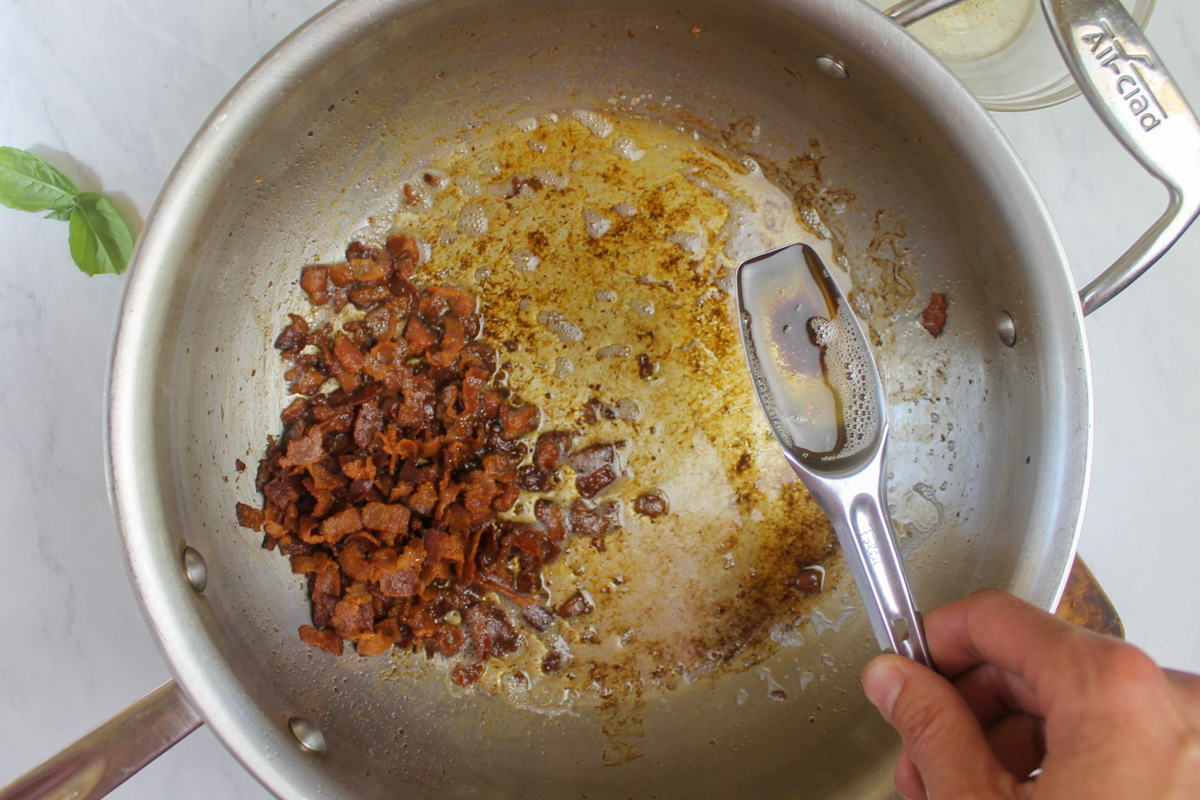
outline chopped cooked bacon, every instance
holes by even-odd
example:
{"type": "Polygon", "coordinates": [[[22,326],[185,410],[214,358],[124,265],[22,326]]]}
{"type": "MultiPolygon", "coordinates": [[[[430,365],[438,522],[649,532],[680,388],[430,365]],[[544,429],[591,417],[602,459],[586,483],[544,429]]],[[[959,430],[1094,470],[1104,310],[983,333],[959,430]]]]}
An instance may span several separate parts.
{"type": "Polygon", "coordinates": [[[358,372],[362,370],[365,364],[364,356],[349,337],[343,334],[339,334],[335,337],[333,348],[334,354],[347,372],[358,372]]]}
{"type": "Polygon", "coordinates": [[[536,429],[540,421],[540,411],[537,406],[530,405],[519,408],[515,408],[504,404],[501,408],[501,422],[503,430],[502,437],[510,441],[522,437],[536,429]]]}
{"type": "Polygon", "coordinates": [[[536,443],[534,453],[534,465],[546,472],[553,472],[559,465],[566,454],[570,451],[572,436],[569,431],[546,431],[539,436],[536,443]]]}
{"type": "Polygon", "coordinates": [[[568,513],[568,528],[571,534],[578,536],[593,537],[603,536],[620,526],[619,509],[615,502],[610,501],[596,506],[586,500],[580,499],[573,502],[568,513]]]}
{"type": "Polygon", "coordinates": [[[455,667],[451,674],[451,681],[455,684],[462,687],[472,686],[478,682],[484,671],[484,665],[481,663],[473,664],[461,664],[455,667]]]}
{"type": "Polygon", "coordinates": [[[370,602],[358,602],[354,599],[348,597],[339,601],[335,607],[331,624],[336,633],[344,639],[348,639],[373,628],[373,619],[372,606],[370,602]]]}
{"type": "Polygon", "coordinates": [[[396,272],[402,279],[406,279],[412,275],[419,261],[419,251],[416,240],[412,236],[400,235],[388,237],[385,248],[393,254],[396,272]]]}
{"type": "Polygon", "coordinates": [[[946,322],[948,305],[946,295],[942,293],[932,293],[930,301],[922,313],[921,322],[922,327],[935,338],[940,335],[946,322]]]}
{"type": "Polygon", "coordinates": [[[549,489],[551,485],[551,475],[546,471],[534,465],[525,465],[518,470],[517,479],[517,484],[521,489],[531,492],[543,492],[549,489]]]}
{"type": "Polygon", "coordinates": [[[497,606],[489,604],[478,603],[470,606],[465,610],[463,617],[471,638],[476,657],[482,662],[494,655],[506,655],[515,651],[518,644],[518,635],[505,611],[497,606]]]}
{"type": "Polygon", "coordinates": [[[390,650],[393,645],[393,640],[388,636],[384,634],[372,631],[359,636],[355,641],[355,646],[356,650],[360,655],[367,656],[375,656],[380,655],[390,650]]]}
{"type": "Polygon", "coordinates": [[[571,466],[580,474],[589,474],[605,466],[611,466],[615,458],[615,450],[611,444],[599,443],[587,447],[571,454],[570,459],[571,466]]]}
{"type": "Polygon", "coordinates": [[[411,597],[417,594],[420,588],[417,571],[411,569],[403,569],[381,575],[379,582],[380,589],[385,596],[392,598],[402,598],[411,597]]]}
{"type": "Polygon", "coordinates": [[[438,337],[438,332],[433,326],[427,323],[419,316],[413,316],[409,320],[404,333],[405,341],[408,345],[411,352],[416,353],[425,353],[436,345],[438,337]]]}
{"type": "Polygon", "coordinates": [[[238,502],[236,508],[237,519],[240,526],[257,531],[261,530],[264,520],[264,516],[263,512],[248,505],[238,502]]]}
{"type": "MultiPolygon", "coordinates": [[[[522,641],[506,608],[519,610],[524,625],[537,632],[592,610],[590,598],[577,593],[551,613],[541,572],[560,554],[568,536],[601,537],[621,526],[617,502],[594,504],[578,497],[568,508],[539,495],[562,484],[558,467],[568,461],[576,473],[576,493],[589,498],[615,481],[619,469],[613,444],[597,443],[573,453],[574,432],[545,431],[532,443],[542,412],[497,384],[497,351],[477,339],[482,328],[475,296],[456,286],[419,287],[410,281],[421,258],[415,239],[400,234],[378,250],[352,242],[342,263],[304,267],[299,284],[314,306],[329,305],[338,312],[348,301],[369,310],[357,320],[315,325],[293,314],[274,344],[291,365],[285,376],[295,397],[282,412],[283,434],[270,439],[254,483],[265,499],[261,509],[237,503],[237,523],[263,533],[263,546],[289,557],[292,572],[308,576],[313,625],[300,628],[301,640],[339,656],[349,640],[361,656],[381,655],[395,646],[426,654],[469,659],[454,670],[452,680],[466,687],[480,680],[486,659],[512,654],[522,641]],[[536,525],[503,518],[525,494],[531,495],[536,525]]],[[[562,653],[547,671],[562,667],[562,653]]]]}
{"type": "Polygon", "coordinates": [[[521,616],[523,621],[530,625],[534,630],[541,632],[546,630],[553,625],[554,619],[552,612],[540,605],[534,605],[523,610],[521,616]]]}
{"type": "Polygon", "coordinates": [[[302,625],[299,630],[300,639],[310,645],[318,647],[332,654],[341,656],[343,650],[343,640],[331,629],[320,630],[308,625],[302,625]]]}
{"type": "Polygon", "coordinates": [[[558,616],[565,619],[569,619],[581,616],[589,613],[594,610],[594,605],[589,596],[580,590],[577,590],[573,595],[561,604],[557,610],[558,616]]]}
{"type": "Polygon", "coordinates": [[[536,501],[534,511],[535,517],[542,526],[548,540],[557,543],[561,542],[565,539],[566,533],[564,522],[564,510],[547,499],[540,499],[536,501]]]}
{"type": "Polygon", "coordinates": [[[616,480],[616,474],[610,466],[604,466],[589,474],[576,476],[576,489],[582,497],[589,498],[593,497],[616,480]]]}
{"type": "Polygon", "coordinates": [[[309,297],[313,305],[320,306],[329,302],[329,268],[324,265],[313,265],[304,268],[301,273],[300,286],[309,297]]]}
{"type": "Polygon", "coordinates": [[[382,280],[390,278],[392,270],[392,258],[389,252],[386,258],[380,258],[381,254],[377,254],[371,258],[360,257],[348,259],[349,270],[355,281],[364,283],[382,280]]]}
{"type": "Polygon", "coordinates": [[[328,541],[335,543],[349,534],[362,530],[363,526],[359,511],[355,508],[351,507],[325,519],[320,526],[321,535],[328,541]]]}
{"type": "Polygon", "coordinates": [[[368,447],[373,439],[375,434],[382,430],[384,420],[382,411],[377,404],[372,401],[361,406],[355,421],[353,436],[355,444],[362,449],[368,447]]]}
{"type": "Polygon", "coordinates": [[[582,497],[589,498],[593,497],[616,480],[615,463],[616,459],[614,445],[606,443],[597,443],[571,454],[570,463],[576,471],[576,489],[582,497]]]}
{"type": "Polygon", "coordinates": [[[297,351],[306,346],[309,327],[306,321],[300,316],[293,314],[289,315],[291,322],[280,334],[277,338],[274,346],[284,352],[297,351]]]}
{"type": "Polygon", "coordinates": [[[401,504],[387,504],[379,502],[366,503],[361,514],[363,526],[367,529],[380,532],[385,542],[389,536],[394,540],[398,537],[407,533],[411,516],[408,507],[401,504]]]}
{"type": "Polygon", "coordinates": [[[669,512],[669,502],[665,494],[658,490],[651,490],[638,496],[633,503],[633,508],[635,512],[651,519],[655,519],[669,512]]]}
{"type": "Polygon", "coordinates": [[[319,553],[314,555],[295,555],[291,557],[291,566],[293,573],[297,574],[316,573],[324,571],[331,562],[329,556],[324,553],[319,553]]]}
{"type": "Polygon", "coordinates": [[[262,490],[266,499],[277,508],[287,508],[302,498],[303,486],[298,487],[295,479],[281,479],[268,482],[262,490]]]}

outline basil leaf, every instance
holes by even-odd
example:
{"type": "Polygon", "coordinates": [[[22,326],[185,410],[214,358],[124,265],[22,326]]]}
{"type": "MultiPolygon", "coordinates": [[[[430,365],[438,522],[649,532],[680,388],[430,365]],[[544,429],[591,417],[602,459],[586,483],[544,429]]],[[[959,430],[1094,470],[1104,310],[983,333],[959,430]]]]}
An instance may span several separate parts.
{"type": "Polygon", "coordinates": [[[121,274],[126,268],[134,243],[131,231],[115,206],[105,196],[95,193],[84,193],[79,195],[69,223],[69,244],[72,257],[78,267],[88,275],[107,273],[121,274]]]}
{"type": "Polygon", "coordinates": [[[69,220],[74,210],[74,203],[72,205],[57,209],[51,210],[44,218],[65,221],[69,220]]]}
{"type": "Polygon", "coordinates": [[[70,179],[38,157],[24,151],[9,147],[0,147],[0,203],[13,209],[31,212],[69,210],[75,200],[78,191],[70,179]]]}

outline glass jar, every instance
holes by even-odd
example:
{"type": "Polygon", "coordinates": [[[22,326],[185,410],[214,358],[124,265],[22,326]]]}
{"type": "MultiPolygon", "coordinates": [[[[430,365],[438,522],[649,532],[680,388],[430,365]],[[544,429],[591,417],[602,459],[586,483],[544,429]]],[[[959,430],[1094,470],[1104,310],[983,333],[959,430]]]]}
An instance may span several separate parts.
{"type": "MultiPolygon", "coordinates": [[[[911,26],[910,32],[946,63],[990,111],[1019,111],[1048,107],[1076,96],[1079,90],[1064,63],[1037,0],[966,0],[911,26]]],[[[1155,0],[1121,0],[1139,26],[1145,27],[1155,6],[1155,0]]],[[[879,9],[886,9],[895,4],[890,0],[868,0],[879,9]]]]}

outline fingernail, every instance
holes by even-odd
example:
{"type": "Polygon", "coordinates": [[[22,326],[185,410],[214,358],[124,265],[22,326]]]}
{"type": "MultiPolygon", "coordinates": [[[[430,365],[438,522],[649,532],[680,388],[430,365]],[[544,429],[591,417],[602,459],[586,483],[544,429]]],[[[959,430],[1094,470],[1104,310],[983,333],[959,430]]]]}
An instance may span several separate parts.
{"type": "Polygon", "coordinates": [[[865,669],[862,678],[864,690],[868,698],[884,717],[890,722],[895,701],[903,682],[902,671],[886,656],[872,660],[865,669]]]}

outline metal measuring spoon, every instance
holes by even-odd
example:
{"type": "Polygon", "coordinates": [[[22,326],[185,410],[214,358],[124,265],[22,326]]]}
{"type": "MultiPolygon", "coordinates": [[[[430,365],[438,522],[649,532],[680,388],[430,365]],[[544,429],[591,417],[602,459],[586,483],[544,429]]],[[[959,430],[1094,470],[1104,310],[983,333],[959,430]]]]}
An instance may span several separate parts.
{"type": "Polygon", "coordinates": [[[871,625],[882,650],[904,655],[932,668],[921,618],[909,588],[885,502],[883,467],[889,427],[880,377],[861,328],[848,303],[817,253],[810,246],[796,244],[761,255],[739,265],[736,282],[742,339],[758,399],[790,466],[829,517],[864,601],[871,625]]]}

